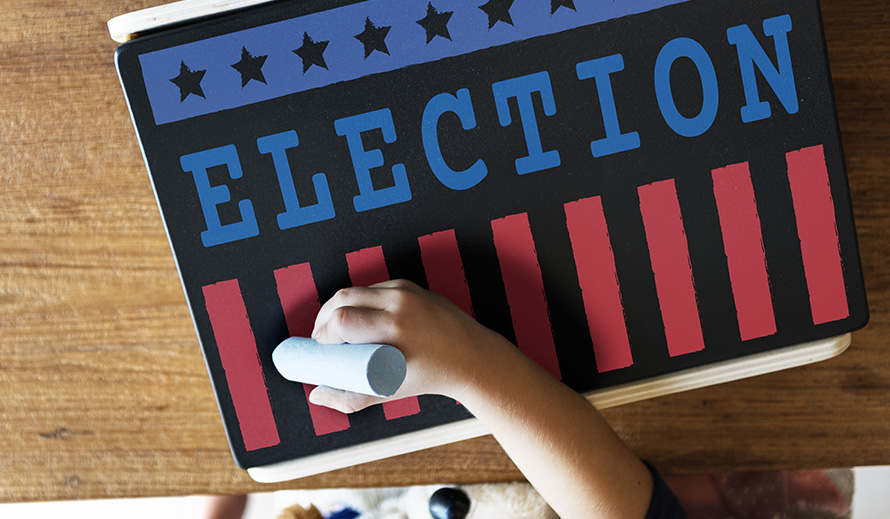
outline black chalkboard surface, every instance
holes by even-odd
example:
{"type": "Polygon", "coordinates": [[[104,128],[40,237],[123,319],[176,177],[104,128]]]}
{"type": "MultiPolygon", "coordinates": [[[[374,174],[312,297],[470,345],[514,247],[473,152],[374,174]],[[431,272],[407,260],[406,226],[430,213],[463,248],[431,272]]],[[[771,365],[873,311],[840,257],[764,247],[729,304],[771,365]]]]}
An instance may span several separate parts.
{"type": "Polygon", "coordinates": [[[604,0],[310,0],[272,2],[210,17],[209,2],[190,2],[183,22],[141,35],[118,47],[116,62],[236,461],[260,481],[286,479],[484,433],[459,404],[443,397],[421,396],[346,415],[307,404],[308,389],[283,379],[272,366],[271,349],[288,336],[309,335],[318,306],[340,288],[404,277],[445,296],[484,324],[500,332],[554,376],[606,406],[608,394],[625,401],[800,364],[837,354],[869,319],[817,0],[650,0],[635,2],[604,0]]]}

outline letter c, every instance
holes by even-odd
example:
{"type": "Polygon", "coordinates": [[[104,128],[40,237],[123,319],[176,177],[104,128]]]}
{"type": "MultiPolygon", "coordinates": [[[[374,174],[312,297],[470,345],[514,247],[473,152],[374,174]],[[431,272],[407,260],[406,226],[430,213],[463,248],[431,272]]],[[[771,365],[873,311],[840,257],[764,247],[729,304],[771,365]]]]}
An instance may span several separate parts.
{"type": "Polygon", "coordinates": [[[462,171],[456,171],[448,166],[441,152],[437,129],[439,119],[446,112],[452,112],[457,115],[464,130],[469,130],[476,127],[476,121],[468,89],[464,88],[457,91],[456,96],[446,93],[441,93],[435,96],[427,103],[423,113],[421,131],[423,144],[427,160],[433,173],[442,184],[453,190],[466,190],[476,185],[484,179],[487,174],[487,168],[483,160],[479,159],[470,167],[462,171]]]}

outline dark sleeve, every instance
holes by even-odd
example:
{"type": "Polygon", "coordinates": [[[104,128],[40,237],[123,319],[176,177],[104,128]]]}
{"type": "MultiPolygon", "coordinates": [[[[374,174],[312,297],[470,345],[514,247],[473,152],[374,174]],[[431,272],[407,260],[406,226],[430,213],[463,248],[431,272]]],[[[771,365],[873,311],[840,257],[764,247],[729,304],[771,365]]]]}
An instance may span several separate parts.
{"type": "Polygon", "coordinates": [[[649,463],[644,461],[652,474],[653,478],[653,492],[648,511],[644,519],[687,519],[686,514],[676,497],[661,477],[656,469],[649,463]]]}

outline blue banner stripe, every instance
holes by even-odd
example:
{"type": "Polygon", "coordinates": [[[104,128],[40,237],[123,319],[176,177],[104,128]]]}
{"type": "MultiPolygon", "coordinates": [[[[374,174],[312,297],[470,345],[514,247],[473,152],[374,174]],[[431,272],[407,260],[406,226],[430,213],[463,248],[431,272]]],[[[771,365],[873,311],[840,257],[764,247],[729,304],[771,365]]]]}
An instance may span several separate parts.
{"type": "Polygon", "coordinates": [[[607,0],[513,0],[508,12],[513,25],[499,19],[489,28],[491,18],[480,6],[498,2],[493,0],[369,0],[362,2],[139,55],[144,80],[155,121],[159,125],[247,105],[332,84],[531,38],[555,33],[683,2],[688,0],[645,0],[630,2],[607,0]],[[434,32],[429,43],[427,30],[417,22],[428,16],[430,4],[438,14],[452,12],[445,25],[450,39],[434,32]],[[328,41],[321,54],[327,69],[312,61],[305,71],[303,58],[294,52],[304,46],[304,34],[317,45],[328,41]],[[233,67],[243,57],[245,49],[251,57],[266,57],[261,65],[262,83],[257,76],[244,82],[241,72],[233,67]],[[378,48],[365,57],[368,48],[356,36],[366,30],[369,19],[373,29],[385,31],[384,42],[388,55],[378,48]],[[171,81],[183,74],[190,77],[194,87],[183,89],[181,82],[171,81]]]}

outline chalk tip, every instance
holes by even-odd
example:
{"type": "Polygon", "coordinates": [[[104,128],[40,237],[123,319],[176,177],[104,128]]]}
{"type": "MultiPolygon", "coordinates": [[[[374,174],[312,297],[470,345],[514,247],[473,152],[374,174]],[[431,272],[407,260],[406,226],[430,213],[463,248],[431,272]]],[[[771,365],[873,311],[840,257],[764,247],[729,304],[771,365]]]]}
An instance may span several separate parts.
{"type": "Polygon", "coordinates": [[[374,353],[368,363],[367,376],[370,387],[378,396],[387,397],[394,395],[401,386],[407,376],[407,368],[404,356],[397,348],[389,345],[381,345],[374,353]]]}

